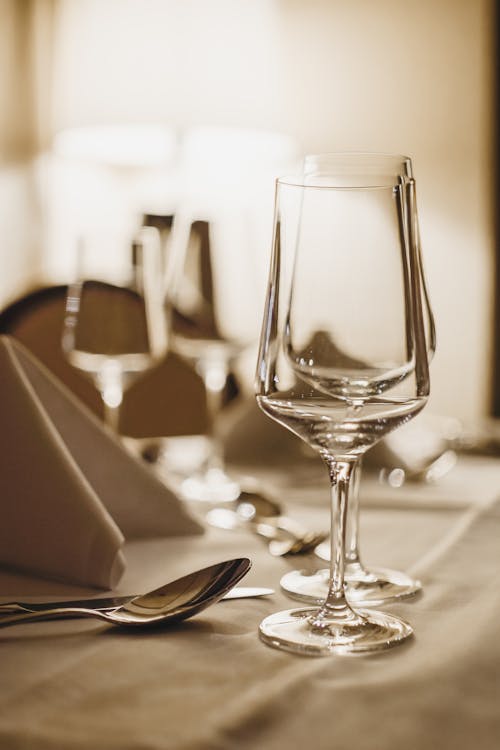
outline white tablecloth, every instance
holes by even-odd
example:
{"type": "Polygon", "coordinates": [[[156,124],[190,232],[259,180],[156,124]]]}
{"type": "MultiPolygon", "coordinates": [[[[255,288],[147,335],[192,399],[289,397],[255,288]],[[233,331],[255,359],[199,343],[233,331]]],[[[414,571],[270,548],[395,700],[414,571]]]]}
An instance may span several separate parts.
{"type": "MultiPolygon", "coordinates": [[[[413,623],[416,636],[406,644],[373,656],[314,658],[299,657],[267,647],[257,639],[258,623],[268,614],[294,605],[279,589],[279,577],[292,566],[322,566],[318,559],[272,559],[262,542],[244,531],[228,532],[211,529],[201,538],[136,542],[127,545],[128,568],[120,590],[140,591],[212,561],[248,554],[254,565],[244,583],[276,587],[276,594],[270,598],[221,602],[189,621],[168,629],[146,633],[119,631],[97,621],[78,620],[38,623],[0,630],[0,748],[7,750],[280,750],[309,747],[319,750],[497,750],[500,745],[500,503],[500,461],[462,458],[457,467],[438,487],[390,495],[387,503],[365,483],[361,539],[365,562],[410,571],[421,576],[425,591],[420,597],[386,607],[413,623]]],[[[275,485],[292,514],[315,526],[328,522],[326,477],[308,475],[277,477],[275,485]]],[[[34,583],[5,572],[0,578],[2,599],[28,593],[59,595],[68,591],[54,584],[34,583]]]]}

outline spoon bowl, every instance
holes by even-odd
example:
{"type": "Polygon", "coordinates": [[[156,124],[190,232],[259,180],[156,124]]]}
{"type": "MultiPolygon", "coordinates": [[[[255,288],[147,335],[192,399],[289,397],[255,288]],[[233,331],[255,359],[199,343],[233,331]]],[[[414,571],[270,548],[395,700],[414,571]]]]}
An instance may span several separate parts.
{"type": "Polygon", "coordinates": [[[214,508],[206,514],[206,521],[211,525],[228,530],[247,527],[258,536],[262,537],[268,541],[268,549],[271,555],[278,557],[282,556],[307,554],[320,545],[329,534],[326,532],[310,531],[288,518],[281,516],[250,520],[243,520],[237,512],[228,508],[214,508]]]}
{"type": "Polygon", "coordinates": [[[60,607],[41,611],[27,612],[5,616],[0,619],[0,627],[42,620],[55,619],[62,617],[93,617],[119,626],[148,627],[184,620],[196,614],[222,598],[247,573],[251,566],[251,561],[247,558],[237,558],[212,565],[184,576],[148,593],[134,598],[126,604],[107,611],[86,608],[60,607]]]}
{"type": "Polygon", "coordinates": [[[235,502],[235,511],[242,520],[253,520],[257,518],[272,518],[282,516],[282,506],[275,500],[266,495],[263,495],[257,492],[242,491],[235,502]]]}

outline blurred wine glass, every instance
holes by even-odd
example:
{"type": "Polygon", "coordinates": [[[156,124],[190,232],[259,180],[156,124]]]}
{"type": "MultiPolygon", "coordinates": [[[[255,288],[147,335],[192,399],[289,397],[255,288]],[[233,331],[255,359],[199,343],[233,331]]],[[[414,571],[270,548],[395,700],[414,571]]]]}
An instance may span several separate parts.
{"type": "Polygon", "coordinates": [[[211,444],[204,465],[193,475],[183,479],[180,490],[183,497],[190,500],[213,502],[231,502],[242,492],[238,480],[227,473],[219,418],[229,375],[237,359],[245,349],[256,342],[258,333],[258,316],[255,306],[258,295],[254,259],[249,249],[244,220],[240,211],[233,210],[230,215],[219,215],[209,221],[180,213],[174,219],[171,249],[174,270],[167,287],[167,303],[172,349],[193,365],[203,381],[206,393],[207,421],[206,434],[211,444]]]}
{"type": "Polygon", "coordinates": [[[86,233],[78,240],[76,280],[68,287],[62,342],[62,349],[70,364],[90,379],[102,397],[105,423],[115,432],[119,432],[120,409],[126,388],[165,356],[167,349],[167,332],[163,301],[161,250],[158,231],[151,227],[142,227],[131,239],[105,230],[86,233]]]}
{"type": "Polygon", "coordinates": [[[242,391],[251,392],[254,363],[260,324],[259,316],[266,285],[266,246],[272,226],[272,200],[275,177],[296,162],[299,147],[292,137],[279,133],[241,128],[195,127],[188,130],[182,140],[179,159],[179,196],[169,242],[166,296],[172,335],[172,348],[194,366],[205,386],[207,409],[207,435],[210,447],[206,462],[195,475],[181,480],[180,494],[188,499],[218,503],[237,499],[241,488],[236,478],[228,474],[225,464],[220,419],[228,375],[235,374],[242,391]]]}

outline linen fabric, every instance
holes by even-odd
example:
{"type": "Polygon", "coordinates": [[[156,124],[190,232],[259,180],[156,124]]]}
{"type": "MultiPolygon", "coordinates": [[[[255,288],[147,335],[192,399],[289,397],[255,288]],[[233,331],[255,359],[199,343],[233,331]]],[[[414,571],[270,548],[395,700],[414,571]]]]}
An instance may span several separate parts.
{"type": "MultiPolygon", "coordinates": [[[[383,608],[408,620],[416,632],[408,643],[371,656],[308,658],[272,649],[258,640],[258,625],[264,617],[279,610],[302,605],[287,598],[279,589],[280,576],[293,567],[315,568],[322,563],[314,558],[273,558],[263,542],[245,531],[208,530],[205,536],[132,542],[126,545],[129,564],[124,577],[137,592],[141,573],[158,575],[165,559],[172,577],[217,560],[243,555],[251,557],[254,564],[243,585],[271,585],[277,593],[265,599],[223,601],[184,623],[146,633],[125,631],[91,620],[40,622],[0,630],[0,747],[33,750],[271,750],[310,747],[319,750],[435,750],[498,750],[500,737],[499,687],[500,665],[500,598],[495,573],[500,567],[500,512],[498,502],[485,503],[479,488],[476,502],[468,506],[363,508],[361,540],[365,563],[416,572],[424,583],[422,596],[383,608]]],[[[328,483],[300,484],[290,466],[288,489],[294,491],[294,501],[284,489],[281,498],[292,515],[314,527],[328,524],[328,483]],[[325,497],[322,507],[309,499],[312,489],[325,497]]],[[[465,480],[473,486],[484,462],[464,461],[465,480]]],[[[490,483],[500,488],[500,462],[490,460],[490,483]]]]}
{"type": "Polygon", "coordinates": [[[124,450],[119,441],[43,366],[21,345],[8,337],[0,337],[0,397],[2,420],[0,435],[0,563],[9,567],[76,584],[110,589],[116,586],[124,571],[126,563],[122,548],[125,539],[198,534],[203,529],[187,512],[174,495],[137,460],[124,450]]]}

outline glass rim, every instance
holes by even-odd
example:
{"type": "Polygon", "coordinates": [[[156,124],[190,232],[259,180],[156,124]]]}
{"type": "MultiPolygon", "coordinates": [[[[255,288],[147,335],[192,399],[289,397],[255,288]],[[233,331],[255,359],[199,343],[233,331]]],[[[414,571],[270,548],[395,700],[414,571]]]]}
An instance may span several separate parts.
{"type": "Polygon", "coordinates": [[[304,160],[315,158],[333,158],[337,159],[344,158],[350,159],[364,157],[362,158],[370,157],[368,158],[391,159],[401,161],[412,161],[410,156],[401,152],[371,151],[359,150],[361,151],[331,151],[306,153],[304,156],[304,160]]]}
{"type": "MultiPolygon", "coordinates": [[[[276,185],[285,187],[298,188],[304,190],[343,191],[367,191],[388,190],[392,191],[401,185],[396,178],[391,182],[384,184],[377,184],[376,181],[357,184],[347,184],[343,185],[337,184],[328,184],[311,181],[311,176],[314,180],[315,176],[301,175],[286,175],[276,178],[276,185]]],[[[414,178],[407,178],[407,183],[414,182],[414,178]]],[[[324,179],[324,177],[316,176],[319,179],[324,179]]]]}
{"type": "Polygon", "coordinates": [[[277,177],[276,184],[305,188],[332,189],[346,190],[351,189],[376,189],[394,187],[399,183],[399,178],[413,179],[412,160],[409,156],[401,153],[358,151],[348,151],[344,152],[324,152],[305,154],[303,161],[303,170],[299,173],[287,174],[277,177]]]}

